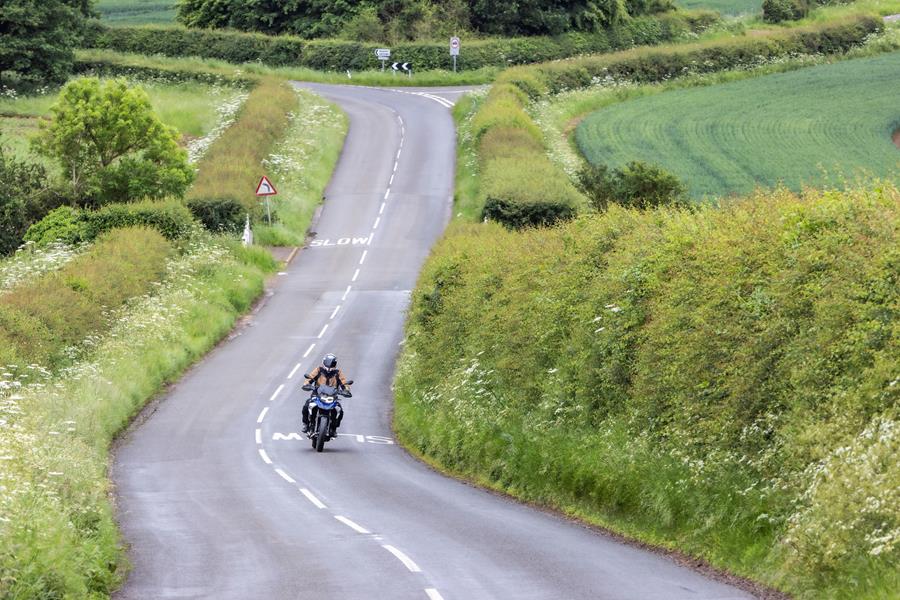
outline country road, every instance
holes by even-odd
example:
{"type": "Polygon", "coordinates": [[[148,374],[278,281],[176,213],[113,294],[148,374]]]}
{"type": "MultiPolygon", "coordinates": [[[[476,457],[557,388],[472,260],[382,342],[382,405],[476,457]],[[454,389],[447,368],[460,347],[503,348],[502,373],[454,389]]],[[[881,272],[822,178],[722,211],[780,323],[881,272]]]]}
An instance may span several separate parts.
{"type": "Polygon", "coordinates": [[[112,468],[118,513],[133,569],[118,599],[201,598],[232,599],[279,598],[427,600],[538,599],[724,600],[752,597],[745,592],[708,579],[657,554],[623,544],[554,515],[538,511],[437,474],[393,444],[390,421],[392,372],[403,334],[404,313],[420,267],[450,217],[456,138],[448,107],[463,93],[457,89],[399,91],[303,84],[342,106],[350,118],[349,134],[313,239],[274,284],[271,294],[243,328],[190,371],[120,443],[112,468]],[[339,438],[318,455],[299,435],[302,373],[315,367],[327,351],[336,353],[347,376],[356,380],[339,438]]]}

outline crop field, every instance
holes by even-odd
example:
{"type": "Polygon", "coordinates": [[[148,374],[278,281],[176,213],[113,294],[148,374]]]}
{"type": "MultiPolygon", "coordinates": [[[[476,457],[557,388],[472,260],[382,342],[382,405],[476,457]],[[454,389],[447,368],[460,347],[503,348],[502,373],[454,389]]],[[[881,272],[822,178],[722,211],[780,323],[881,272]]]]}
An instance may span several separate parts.
{"type": "Polygon", "coordinates": [[[625,102],[592,113],[576,129],[576,143],[589,162],[617,167],[635,159],[658,164],[682,178],[694,198],[750,193],[755,187],[773,187],[781,183],[794,190],[805,186],[836,185],[860,175],[897,179],[900,168],[900,151],[891,141],[892,132],[900,126],[900,110],[897,105],[897,82],[900,77],[900,51],[875,57],[848,61],[708,87],[679,90],[625,102]]]}
{"type": "Polygon", "coordinates": [[[677,0],[676,4],[681,7],[689,9],[703,9],[716,11],[726,15],[735,15],[761,12],[762,0],[677,0]]]}
{"type": "Polygon", "coordinates": [[[99,0],[96,4],[96,8],[99,12],[103,21],[110,25],[125,25],[170,24],[174,22],[176,13],[175,6],[175,0],[99,0]]]}

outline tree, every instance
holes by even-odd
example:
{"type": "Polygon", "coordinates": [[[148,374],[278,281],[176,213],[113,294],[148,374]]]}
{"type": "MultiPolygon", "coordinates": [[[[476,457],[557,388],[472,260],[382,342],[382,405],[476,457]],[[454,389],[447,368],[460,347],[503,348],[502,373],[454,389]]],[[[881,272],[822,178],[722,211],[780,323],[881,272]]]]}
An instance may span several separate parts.
{"type": "Polygon", "coordinates": [[[83,33],[87,18],[93,15],[90,0],[3,0],[0,12],[0,79],[8,80],[13,84],[30,86],[61,83],[67,79],[71,72],[74,60],[73,50],[83,33]]]}
{"type": "Polygon", "coordinates": [[[48,187],[47,176],[43,166],[18,159],[0,145],[0,255],[11,253],[21,244],[26,231],[31,224],[43,217],[46,212],[57,205],[60,201],[48,187]]]}
{"type": "Polygon", "coordinates": [[[44,126],[35,141],[36,150],[45,156],[58,160],[68,181],[73,197],[86,206],[129,201],[143,198],[182,197],[195,174],[187,161],[187,154],[176,142],[176,131],[162,123],[154,113],[146,94],[140,87],[131,87],[123,80],[113,80],[101,83],[96,77],[73,80],[63,88],[57,102],[51,109],[52,121],[44,126]]]}
{"type": "Polygon", "coordinates": [[[686,188],[676,176],[657,166],[639,161],[632,161],[624,167],[611,170],[605,165],[586,165],[577,175],[577,186],[588,198],[597,211],[605,211],[610,203],[615,203],[632,208],[645,209],[666,205],[676,205],[685,203],[686,188]]]}

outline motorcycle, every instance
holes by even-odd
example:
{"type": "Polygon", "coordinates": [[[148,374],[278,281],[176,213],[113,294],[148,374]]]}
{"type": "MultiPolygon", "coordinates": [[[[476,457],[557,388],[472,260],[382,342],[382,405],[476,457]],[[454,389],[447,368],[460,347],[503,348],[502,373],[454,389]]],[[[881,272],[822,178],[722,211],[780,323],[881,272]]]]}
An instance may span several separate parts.
{"type": "MultiPolygon", "coordinates": [[[[325,385],[313,386],[313,384],[304,384],[301,389],[312,392],[312,396],[314,401],[310,407],[310,426],[307,436],[311,440],[312,446],[318,453],[323,451],[325,442],[331,440],[332,422],[337,419],[338,395],[348,398],[352,397],[351,391],[325,385]]],[[[353,384],[351,379],[347,384],[353,384]]]]}

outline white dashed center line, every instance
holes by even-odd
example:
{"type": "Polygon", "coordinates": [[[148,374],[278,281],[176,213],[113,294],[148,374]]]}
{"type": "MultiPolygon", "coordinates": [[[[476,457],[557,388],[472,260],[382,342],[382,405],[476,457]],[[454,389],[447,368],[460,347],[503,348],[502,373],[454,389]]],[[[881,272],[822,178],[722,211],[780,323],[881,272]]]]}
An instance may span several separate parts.
{"type": "Polygon", "coordinates": [[[292,370],[288,376],[288,379],[290,379],[294,376],[301,366],[301,364],[297,363],[292,370]]]}
{"type": "Polygon", "coordinates": [[[325,324],[320,332],[317,337],[320,339],[323,337],[329,326],[328,324],[325,324]]]}
{"type": "Polygon", "coordinates": [[[355,282],[357,279],[359,275],[360,271],[361,270],[357,268],[351,280],[353,282],[355,282]]]}
{"type": "Polygon", "coordinates": [[[307,358],[316,345],[315,343],[314,343],[309,346],[309,347],[305,352],[303,355],[303,358],[307,358]]]}
{"type": "Polygon", "coordinates": [[[336,515],[334,518],[342,523],[346,525],[355,531],[362,534],[370,534],[371,532],[362,527],[351,520],[347,518],[342,516],[336,515]]]}
{"type": "Polygon", "coordinates": [[[365,260],[367,256],[367,250],[364,250],[361,256],[359,263],[359,265],[363,265],[365,260]]]}
{"type": "Polygon", "coordinates": [[[289,475],[281,469],[279,468],[275,468],[275,472],[284,479],[288,482],[293,484],[297,482],[289,475]]]}
{"type": "Polygon", "coordinates": [[[332,320],[334,319],[341,307],[341,305],[337,305],[331,315],[329,319],[332,320]]]}
{"type": "Polygon", "coordinates": [[[257,423],[262,423],[269,409],[268,405],[262,409],[262,410],[259,415],[257,421],[257,423]]]}
{"type": "Polygon", "coordinates": [[[259,448],[258,451],[260,455],[260,456],[265,463],[270,465],[273,463],[272,462],[263,448],[259,448]]]}
{"type": "Polygon", "coordinates": [[[256,444],[260,445],[262,444],[261,433],[261,429],[257,428],[255,431],[255,438],[256,444]]]}
{"type": "Polygon", "coordinates": [[[426,588],[425,591],[429,599],[430,600],[444,600],[440,593],[434,588],[426,588]]]}
{"type": "Polygon", "coordinates": [[[269,400],[270,402],[274,400],[280,393],[284,388],[284,384],[281,384],[275,391],[272,395],[269,400]]]}
{"type": "Polygon", "coordinates": [[[352,286],[350,285],[348,285],[342,297],[342,301],[345,301],[348,295],[352,288],[352,286]]]}
{"type": "Polygon", "coordinates": [[[386,549],[403,563],[406,568],[412,572],[421,572],[419,566],[400,550],[391,545],[383,545],[382,547],[386,549]]]}
{"type": "Polygon", "coordinates": [[[326,505],[322,502],[306,488],[300,488],[300,492],[313,504],[320,509],[325,509],[326,505]]]}

